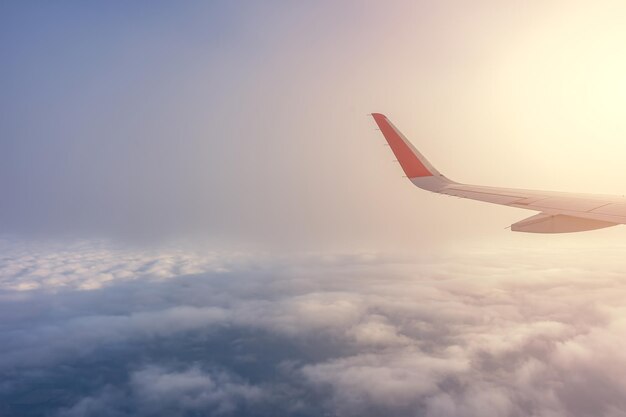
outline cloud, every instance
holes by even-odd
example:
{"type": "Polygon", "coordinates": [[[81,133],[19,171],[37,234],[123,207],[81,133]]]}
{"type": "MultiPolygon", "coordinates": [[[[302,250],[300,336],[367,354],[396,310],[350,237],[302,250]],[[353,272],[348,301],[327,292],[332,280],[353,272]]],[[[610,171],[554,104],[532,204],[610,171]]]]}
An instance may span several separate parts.
{"type": "Polygon", "coordinates": [[[387,414],[402,416],[551,416],[624,415],[626,408],[624,335],[626,331],[622,248],[576,247],[520,252],[504,248],[461,253],[449,252],[436,257],[403,257],[371,254],[311,255],[287,258],[215,251],[176,251],[170,248],[146,250],[117,247],[111,243],[87,242],[56,248],[25,242],[12,245],[6,240],[1,264],[0,317],[0,411],[8,415],[116,416],[137,415],[320,415],[363,416],[387,414]],[[66,281],[52,280],[46,271],[69,277],[66,281]],[[29,287],[19,286],[25,281],[37,284],[29,287]]]}
{"type": "Polygon", "coordinates": [[[181,372],[169,372],[157,367],[151,367],[135,372],[131,377],[131,386],[141,402],[154,409],[154,412],[160,412],[164,406],[181,406],[186,409],[205,410],[209,408],[214,408],[217,414],[228,413],[236,409],[236,402],[240,400],[254,402],[262,396],[262,391],[258,388],[234,381],[232,376],[222,372],[211,375],[203,372],[197,368],[191,368],[181,372]]]}
{"type": "Polygon", "coordinates": [[[156,366],[150,366],[132,372],[125,390],[108,386],[95,396],[84,398],[71,407],[60,411],[59,416],[72,417],[103,415],[126,415],[125,408],[133,407],[135,415],[162,415],[177,416],[200,412],[215,415],[231,414],[239,411],[247,405],[259,402],[263,397],[263,390],[240,381],[233,375],[223,371],[206,372],[196,366],[179,371],[166,369],[156,366]]]}
{"type": "Polygon", "coordinates": [[[144,248],[112,246],[105,241],[53,241],[37,242],[13,239],[0,239],[0,250],[4,255],[0,264],[0,289],[25,290],[59,288],[96,289],[111,281],[116,281],[141,278],[167,278],[210,271],[215,272],[226,271],[230,262],[242,263],[241,255],[234,253],[220,253],[213,251],[203,251],[201,256],[191,251],[187,253],[175,247],[169,250],[144,248]]]}

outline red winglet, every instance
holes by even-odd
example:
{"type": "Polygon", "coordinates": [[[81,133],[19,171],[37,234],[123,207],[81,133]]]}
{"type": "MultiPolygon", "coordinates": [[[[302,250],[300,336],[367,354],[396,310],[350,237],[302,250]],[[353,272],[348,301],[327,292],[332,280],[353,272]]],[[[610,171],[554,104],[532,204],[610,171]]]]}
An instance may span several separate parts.
{"type": "Polygon", "coordinates": [[[423,163],[395,128],[382,113],[372,113],[373,117],[398,160],[403,170],[408,178],[434,176],[423,163]]]}

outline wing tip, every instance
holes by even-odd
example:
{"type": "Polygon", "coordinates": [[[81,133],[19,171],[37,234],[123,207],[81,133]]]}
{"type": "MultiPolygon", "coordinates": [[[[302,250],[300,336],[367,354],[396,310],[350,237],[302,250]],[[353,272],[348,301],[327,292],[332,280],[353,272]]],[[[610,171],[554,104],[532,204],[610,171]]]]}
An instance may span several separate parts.
{"type": "Polygon", "coordinates": [[[429,177],[434,176],[434,169],[427,166],[428,164],[423,156],[417,152],[403,135],[398,131],[384,114],[380,113],[370,113],[375,121],[399,162],[403,170],[408,178],[429,177]]]}

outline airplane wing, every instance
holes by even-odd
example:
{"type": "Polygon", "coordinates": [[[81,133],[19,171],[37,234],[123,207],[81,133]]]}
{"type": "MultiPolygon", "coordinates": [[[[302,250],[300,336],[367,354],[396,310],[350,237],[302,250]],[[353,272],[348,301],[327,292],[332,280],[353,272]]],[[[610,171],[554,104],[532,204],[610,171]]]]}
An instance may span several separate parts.
{"type": "Polygon", "coordinates": [[[598,229],[626,223],[626,199],[622,196],[610,196],[516,189],[471,185],[459,183],[449,179],[437,171],[430,163],[382,113],[372,113],[373,117],[391,148],[406,175],[415,186],[436,193],[502,205],[533,210],[539,213],[511,225],[513,231],[536,233],[565,233],[598,229]]]}

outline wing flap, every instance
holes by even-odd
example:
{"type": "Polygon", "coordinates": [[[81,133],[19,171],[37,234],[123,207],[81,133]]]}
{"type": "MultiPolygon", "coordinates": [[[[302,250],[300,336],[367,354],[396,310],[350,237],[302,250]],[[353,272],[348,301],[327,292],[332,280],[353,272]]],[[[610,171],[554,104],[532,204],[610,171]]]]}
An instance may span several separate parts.
{"type": "Polygon", "coordinates": [[[568,233],[593,230],[614,226],[618,224],[610,222],[577,217],[559,214],[555,215],[545,213],[541,213],[519,221],[511,226],[511,231],[531,233],[568,233]]]}

